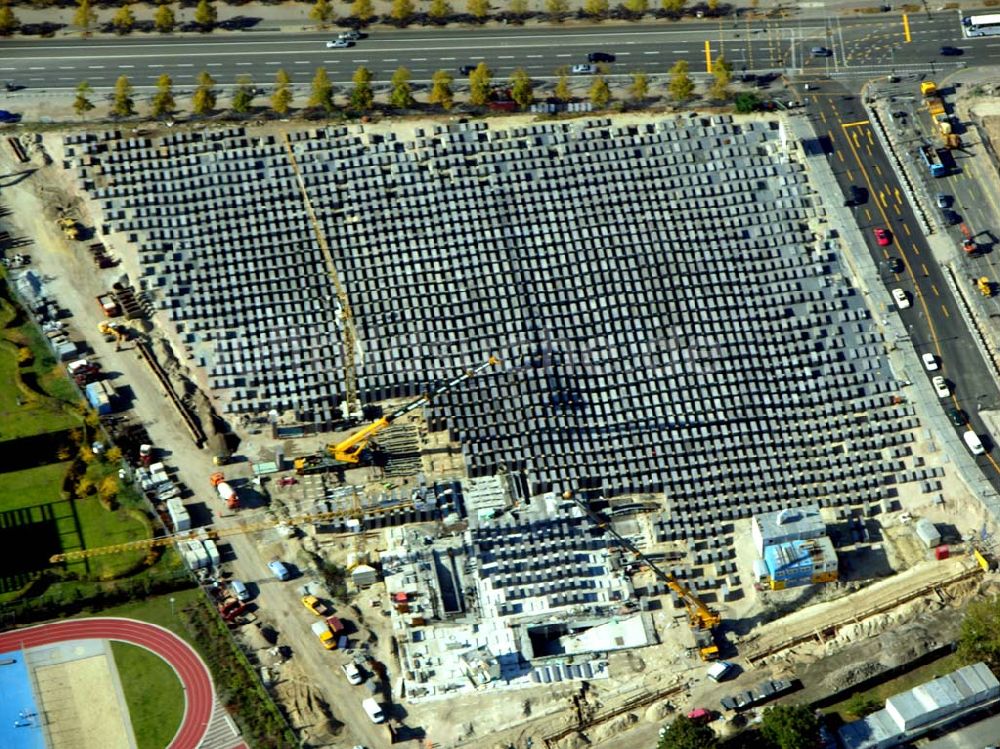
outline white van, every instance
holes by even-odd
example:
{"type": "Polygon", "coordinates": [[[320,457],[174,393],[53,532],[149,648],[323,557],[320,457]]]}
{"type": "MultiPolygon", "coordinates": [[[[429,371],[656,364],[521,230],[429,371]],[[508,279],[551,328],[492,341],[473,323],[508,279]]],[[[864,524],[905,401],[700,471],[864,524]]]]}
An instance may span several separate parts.
{"type": "Polygon", "coordinates": [[[385,718],[383,711],[377,701],[373,698],[368,698],[362,701],[362,705],[372,722],[377,724],[384,722],[385,718]]]}
{"type": "Polygon", "coordinates": [[[980,455],[985,453],[984,447],[978,435],[973,430],[968,430],[963,433],[963,438],[967,446],[973,455],[980,455]]]}
{"type": "Polygon", "coordinates": [[[733,664],[724,661],[720,661],[710,666],[707,671],[707,677],[714,682],[721,682],[730,676],[734,669],[733,664]]]}
{"type": "Polygon", "coordinates": [[[246,586],[242,581],[233,579],[230,583],[230,588],[232,592],[240,602],[245,602],[250,599],[250,595],[246,586]]]}

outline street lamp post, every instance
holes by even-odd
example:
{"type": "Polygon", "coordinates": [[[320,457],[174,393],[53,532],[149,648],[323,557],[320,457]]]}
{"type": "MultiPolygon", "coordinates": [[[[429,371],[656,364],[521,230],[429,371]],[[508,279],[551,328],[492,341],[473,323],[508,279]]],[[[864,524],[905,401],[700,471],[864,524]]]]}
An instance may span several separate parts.
{"type": "Polygon", "coordinates": [[[170,597],[169,601],[171,609],[171,613],[172,619],[175,615],[175,599],[174,597],[170,597]]]}

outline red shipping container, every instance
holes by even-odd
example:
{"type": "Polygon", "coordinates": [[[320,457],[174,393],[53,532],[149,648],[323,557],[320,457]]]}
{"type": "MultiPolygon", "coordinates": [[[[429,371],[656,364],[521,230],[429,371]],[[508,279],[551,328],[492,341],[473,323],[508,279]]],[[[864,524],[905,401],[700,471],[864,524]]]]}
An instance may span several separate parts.
{"type": "Polygon", "coordinates": [[[950,553],[949,545],[942,545],[935,548],[935,560],[943,560],[948,558],[950,553]]]}

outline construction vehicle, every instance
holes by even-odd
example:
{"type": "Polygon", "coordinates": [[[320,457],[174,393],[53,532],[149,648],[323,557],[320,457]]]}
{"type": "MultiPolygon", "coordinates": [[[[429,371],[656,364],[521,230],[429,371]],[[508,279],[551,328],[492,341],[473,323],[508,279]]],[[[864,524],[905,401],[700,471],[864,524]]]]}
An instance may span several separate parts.
{"type": "Polygon", "coordinates": [[[953,131],[953,122],[946,110],[945,104],[935,83],[931,81],[921,82],[920,90],[931,118],[939,131],[945,146],[950,149],[961,147],[960,138],[953,131]]]}
{"type": "Polygon", "coordinates": [[[991,297],[994,292],[994,287],[987,277],[981,277],[976,280],[976,286],[980,293],[985,297],[991,297]]]}
{"type": "Polygon", "coordinates": [[[226,481],[223,473],[219,472],[210,475],[210,483],[215,488],[221,499],[225,502],[228,509],[240,509],[240,504],[238,495],[235,491],[226,481]]]}
{"type": "Polygon", "coordinates": [[[78,385],[83,386],[95,381],[100,377],[101,368],[100,364],[83,359],[70,362],[67,366],[67,370],[71,376],[78,385]]]}
{"type": "Polygon", "coordinates": [[[128,340],[129,336],[129,329],[125,326],[118,323],[103,321],[98,326],[99,332],[103,335],[105,340],[111,342],[113,339],[116,343],[116,350],[120,350],[122,343],[128,340]]]}
{"type": "Polygon", "coordinates": [[[313,613],[319,616],[324,616],[329,612],[329,608],[315,595],[304,595],[301,600],[303,605],[313,613]]]}
{"type": "Polygon", "coordinates": [[[62,230],[67,239],[74,240],[78,240],[80,233],[80,228],[75,220],[68,216],[62,216],[57,219],[57,224],[62,230]]]}
{"type": "Polygon", "coordinates": [[[101,308],[106,317],[116,317],[121,315],[121,309],[112,293],[106,293],[95,297],[101,308]]]}
{"type": "Polygon", "coordinates": [[[479,374],[492,366],[499,364],[499,360],[491,355],[486,362],[438,386],[428,393],[406,404],[357,431],[339,443],[328,445],[325,454],[296,458],[293,464],[297,473],[304,474],[341,467],[352,467],[370,464],[376,456],[377,448],[373,441],[374,436],[386,428],[399,418],[430,403],[436,398],[479,374]]]}
{"type": "Polygon", "coordinates": [[[152,462],[153,458],[153,446],[149,444],[141,444],[139,448],[139,463],[143,466],[148,468],[152,462]]]}
{"type": "Polygon", "coordinates": [[[716,661],[719,656],[719,650],[714,631],[721,623],[721,616],[707,607],[696,594],[672,575],[663,571],[632,542],[618,533],[609,522],[596,514],[587,503],[579,499],[572,492],[566,491],[563,496],[580,507],[595,526],[614,537],[621,546],[628,549],[636,558],[631,564],[644,563],[663,582],[675,593],[685,606],[699,656],[704,661],[716,661]]]}
{"type": "Polygon", "coordinates": [[[325,620],[314,622],[311,626],[312,631],[319,639],[324,648],[331,650],[337,648],[336,636],[331,630],[327,622],[325,620]]]}
{"type": "Polygon", "coordinates": [[[977,248],[975,241],[970,237],[966,237],[963,239],[962,246],[963,250],[966,254],[971,255],[976,254],[977,248]]]}
{"type": "Polygon", "coordinates": [[[923,162],[933,177],[943,177],[946,173],[946,169],[939,156],[937,149],[928,144],[922,144],[918,146],[918,152],[923,162]]]}

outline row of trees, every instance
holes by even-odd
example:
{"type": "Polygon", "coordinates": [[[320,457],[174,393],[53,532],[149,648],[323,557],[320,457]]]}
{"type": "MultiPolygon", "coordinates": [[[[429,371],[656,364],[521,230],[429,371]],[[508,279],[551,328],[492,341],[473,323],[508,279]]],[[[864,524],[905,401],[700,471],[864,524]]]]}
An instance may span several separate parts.
{"type": "MultiPolygon", "coordinates": [[[[819,746],[819,721],[810,708],[799,705],[778,705],[764,710],[759,727],[760,749],[812,749],[819,746]]],[[[720,749],[721,744],[713,729],[706,723],[693,720],[681,715],[670,724],[661,735],[656,749],[720,749]]]]}
{"type": "MultiPolygon", "coordinates": [[[[528,15],[528,0],[509,0],[506,8],[498,8],[486,0],[463,0],[465,15],[483,22],[495,11],[520,16],[528,15]]],[[[73,23],[87,34],[96,26],[99,17],[90,0],[77,0],[77,7],[73,16],[73,23]]],[[[131,0],[124,0],[112,18],[111,23],[115,31],[123,35],[135,29],[136,21],[131,0]]],[[[204,30],[211,30],[218,22],[217,6],[210,0],[199,0],[194,12],[193,21],[204,30]]],[[[155,30],[162,33],[171,33],[177,27],[177,18],[170,2],[162,2],[155,11],[153,21],[155,30]]],[[[388,18],[400,25],[413,21],[418,10],[414,0],[392,0],[388,18]]],[[[338,17],[331,0],[314,0],[308,16],[322,26],[334,22],[338,17]]],[[[366,25],[376,17],[374,0],[351,0],[349,19],[366,25]]],[[[456,7],[448,0],[431,0],[425,14],[435,22],[443,22],[456,13],[456,7]]],[[[580,13],[594,20],[605,18],[611,14],[610,0],[584,0],[580,13]]],[[[18,28],[19,23],[7,0],[0,1],[0,35],[9,35],[18,28]]],[[[619,7],[632,16],[641,16],[651,10],[651,0],[624,0],[619,7]]],[[[545,11],[550,17],[559,18],[569,13],[569,0],[545,0],[545,11]]],[[[676,14],[683,12],[687,0],[659,0],[659,7],[667,13],[676,14]]],[[[718,0],[707,0],[708,11],[714,11],[718,6],[718,0]]]]}
{"type": "MultiPolygon", "coordinates": [[[[374,106],[373,73],[362,65],[353,72],[351,89],[348,93],[348,110],[365,113],[374,106]]],[[[337,108],[334,102],[335,89],[325,68],[316,68],[305,107],[331,113],[337,108]]],[[[206,70],[198,75],[191,107],[194,114],[204,116],[214,113],[218,104],[217,82],[206,70]]],[[[391,77],[388,101],[393,108],[408,109],[416,104],[410,70],[400,66],[391,77]]],[[[475,106],[486,106],[494,94],[493,72],[482,62],[469,74],[469,103],[475,106]]],[[[159,76],[151,102],[151,114],[155,117],[169,117],[178,111],[172,76],[166,73],[159,76]]],[[[447,70],[438,70],[432,76],[427,102],[449,111],[455,103],[454,78],[447,70]]],[[[687,61],[679,61],[671,68],[667,92],[676,102],[684,102],[693,96],[695,85],[690,76],[687,61]]],[[[125,118],[137,114],[134,87],[129,78],[123,75],[118,78],[112,97],[111,113],[125,118]]],[[[291,78],[282,68],[277,72],[269,103],[270,109],[278,115],[288,115],[294,100],[291,78]]],[[[534,81],[524,69],[516,69],[508,81],[510,98],[524,110],[535,101],[534,81]]],[[[239,114],[249,113],[260,93],[248,74],[238,78],[231,95],[230,109],[239,114]]],[[[596,108],[606,108],[613,98],[611,88],[604,74],[593,77],[587,96],[596,108]]],[[[709,94],[714,98],[726,98],[731,75],[728,63],[721,57],[715,61],[714,81],[709,94]]],[[[649,75],[635,71],[627,88],[628,99],[641,104],[650,94],[649,75]]],[[[94,109],[93,88],[84,80],[78,86],[73,108],[81,116],[94,109]]],[[[564,102],[572,99],[568,69],[559,68],[553,96],[564,102]]]]}

